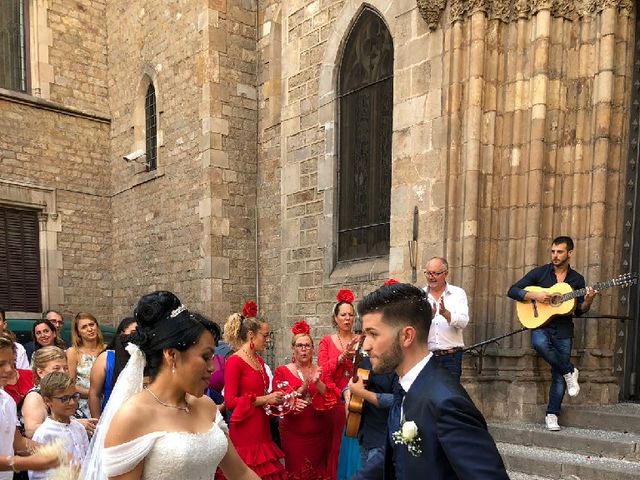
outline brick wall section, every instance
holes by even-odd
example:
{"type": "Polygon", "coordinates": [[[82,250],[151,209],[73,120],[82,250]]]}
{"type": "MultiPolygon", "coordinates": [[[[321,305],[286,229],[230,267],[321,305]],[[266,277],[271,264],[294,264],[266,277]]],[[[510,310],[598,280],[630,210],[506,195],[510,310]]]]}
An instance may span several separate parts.
{"type": "Polygon", "coordinates": [[[234,2],[228,1],[226,15],[221,18],[221,24],[226,40],[226,50],[220,53],[220,85],[229,95],[222,105],[222,117],[228,125],[228,135],[223,138],[223,146],[228,158],[228,168],[222,171],[222,180],[226,187],[228,197],[223,200],[223,213],[229,220],[229,231],[222,244],[222,256],[229,261],[229,277],[223,285],[223,297],[227,307],[224,317],[233,311],[239,311],[248,299],[256,299],[256,203],[257,175],[257,63],[256,24],[257,14],[255,2],[238,1],[234,2]]]}
{"type": "Polygon", "coordinates": [[[114,191],[114,310],[121,316],[129,312],[140,294],[159,288],[172,289],[189,305],[223,323],[230,312],[239,309],[247,298],[255,297],[255,209],[257,136],[255,9],[238,2],[212,0],[203,4],[167,6],[145,2],[115,2],[108,7],[110,54],[110,96],[113,118],[112,140],[114,191]],[[152,78],[156,89],[161,137],[156,174],[141,172],[140,166],[123,164],[118,157],[132,150],[134,142],[132,131],[135,101],[140,92],[138,86],[145,74],[152,78]]]}
{"type": "MultiPolygon", "coordinates": [[[[64,288],[63,311],[69,317],[81,310],[93,312],[98,319],[111,323],[111,281],[110,260],[111,254],[110,209],[107,156],[109,127],[107,122],[87,119],[41,109],[36,106],[21,105],[8,100],[0,100],[0,177],[4,180],[56,189],[57,212],[63,229],[58,233],[58,248],[62,256],[56,286],[64,288]]],[[[60,308],[60,305],[44,305],[51,308],[60,308]]]]}
{"type": "Polygon", "coordinates": [[[170,5],[125,1],[108,3],[107,22],[109,33],[109,100],[113,118],[111,138],[113,193],[113,306],[115,316],[119,318],[129,314],[140,295],[158,289],[171,289],[190,307],[208,313],[201,292],[205,268],[202,249],[205,227],[199,215],[201,202],[209,197],[209,178],[203,174],[200,140],[203,118],[208,116],[207,111],[200,112],[203,79],[207,76],[206,65],[207,48],[198,29],[198,17],[202,10],[199,4],[170,5]],[[156,92],[159,121],[162,136],[158,150],[158,171],[148,174],[136,163],[127,164],[121,160],[123,154],[133,151],[134,137],[132,129],[135,103],[139,95],[144,95],[143,78],[145,74],[153,79],[156,92]]]}
{"type": "Polygon", "coordinates": [[[71,2],[60,0],[49,1],[48,22],[51,32],[51,44],[49,48],[49,62],[52,66],[54,78],[50,88],[50,99],[65,105],[81,109],[108,114],[107,81],[107,33],[105,20],[106,0],[82,0],[71,2]]]}
{"type": "Polygon", "coordinates": [[[282,174],[280,157],[281,149],[281,104],[282,100],[281,81],[282,70],[281,57],[282,20],[279,0],[271,0],[259,3],[258,58],[258,102],[259,106],[258,129],[258,180],[257,199],[259,255],[258,278],[260,293],[259,304],[266,317],[271,322],[270,326],[276,337],[278,349],[285,346],[288,340],[288,331],[282,321],[282,294],[281,225],[282,219],[281,202],[282,174]]]}

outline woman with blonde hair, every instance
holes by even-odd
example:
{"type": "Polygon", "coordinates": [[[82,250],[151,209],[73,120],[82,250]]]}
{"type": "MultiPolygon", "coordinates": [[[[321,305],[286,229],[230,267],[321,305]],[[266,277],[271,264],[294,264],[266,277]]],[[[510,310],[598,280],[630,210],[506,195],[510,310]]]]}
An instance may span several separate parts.
{"type": "Polygon", "coordinates": [[[74,317],[71,332],[72,346],[67,349],[67,357],[69,368],[69,374],[75,380],[77,391],[81,394],[78,410],[84,418],[91,418],[88,400],[90,385],[90,375],[92,367],[98,356],[105,348],[103,337],[96,318],[91,313],[81,312],[74,317]]]}
{"type": "Polygon", "coordinates": [[[309,480],[327,479],[327,456],[331,443],[331,430],[326,429],[332,418],[331,410],[337,403],[336,392],[325,385],[321,378],[321,369],[313,363],[314,345],[309,326],[306,321],[302,320],[295,323],[291,329],[292,335],[291,341],[292,355],[291,363],[279,366],[275,369],[273,383],[274,389],[286,392],[294,391],[297,397],[304,400],[303,408],[295,409],[282,417],[279,426],[282,445],[285,455],[285,466],[290,480],[304,479],[309,480]]]}
{"type": "Polygon", "coordinates": [[[272,406],[277,406],[283,403],[284,395],[279,391],[269,393],[270,381],[266,371],[265,364],[259,354],[267,346],[269,339],[269,326],[265,320],[257,317],[257,305],[252,300],[245,304],[241,314],[234,314],[229,317],[224,329],[224,339],[237,351],[228,358],[225,365],[224,393],[225,407],[231,411],[229,430],[231,439],[243,461],[262,479],[286,479],[286,473],[280,461],[284,454],[272,440],[269,419],[267,413],[272,406]]]}
{"type": "Polygon", "coordinates": [[[36,430],[45,420],[48,414],[46,405],[40,393],[39,388],[40,380],[48,374],[52,372],[68,372],[67,360],[64,351],[54,345],[37,349],[32,356],[32,367],[35,386],[31,390],[24,398],[21,411],[26,437],[31,438],[36,430]]]}

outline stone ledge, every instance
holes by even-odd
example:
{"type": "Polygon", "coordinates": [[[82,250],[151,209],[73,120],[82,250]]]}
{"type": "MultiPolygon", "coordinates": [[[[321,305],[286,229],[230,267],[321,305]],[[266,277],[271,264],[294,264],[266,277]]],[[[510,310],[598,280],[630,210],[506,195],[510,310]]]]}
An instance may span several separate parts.
{"type": "Polygon", "coordinates": [[[4,100],[8,102],[15,103],[32,107],[39,109],[76,117],[82,118],[101,123],[111,124],[111,117],[95,112],[87,111],[65,106],[51,101],[42,99],[25,93],[0,88],[0,100],[4,100]]]}

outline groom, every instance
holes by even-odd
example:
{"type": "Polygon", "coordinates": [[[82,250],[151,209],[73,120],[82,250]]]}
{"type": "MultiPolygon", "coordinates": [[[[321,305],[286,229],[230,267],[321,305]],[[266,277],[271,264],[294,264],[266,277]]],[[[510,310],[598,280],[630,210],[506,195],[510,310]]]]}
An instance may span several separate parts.
{"type": "Polygon", "coordinates": [[[382,287],[366,296],[357,307],[363,322],[363,330],[366,336],[363,347],[369,356],[375,373],[386,373],[395,370],[399,377],[400,388],[389,416],[384,471],[384,479],[408,480],[427,476],[434,480],[508,480],[508,476],[495,444],[487,429],[485,420],[461,385],[449,372],[430,360],[432,355],[426,346],[432,315],[432,309],[423,291],[409,284],[393,284],[382,287]]]}

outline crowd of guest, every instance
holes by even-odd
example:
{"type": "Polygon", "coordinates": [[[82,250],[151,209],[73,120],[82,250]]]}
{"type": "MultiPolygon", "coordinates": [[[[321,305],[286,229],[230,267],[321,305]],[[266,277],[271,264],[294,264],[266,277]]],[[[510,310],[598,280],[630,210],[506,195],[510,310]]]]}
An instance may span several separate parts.
{"type": "MultiPolygon", "coordinates": [[[[269,326],[253,301],[247,302],[242,311],[231,315],[224,324],[224,336],[217,328],[216,351],[210,361],[210,381],[205,393],[212,398],[228,422],[230,439],[244,463],[263,479],[291,479],[326,480],[349,477],[360,465],[357,440],[344,436],[346,413],[343,395],[353,374],[353,357],[360,337],[352,333],[355,314],[353,293],[343,289],[338,295],[332,317],[336,333],[320,339],[315,363],[316,350],[310,326],[303,320],[296,323],[291,330],[291,361],[272,370],[261,357],[270,340],[269,326]]],[[[130,357],[124,346],[134,337],[138,323],[134,316],[121,321],[111,342],[106,346],[97,318],[88,312],[77,313],[71,323],[71,342],[67,347],[61,335],[64,321],[60,312],[48,311],[32,325],[32,340],[22,346],[8,330],[4,312],[0,312],[0,329],[5,337],[14,343],[12,350],[14,367],[2,387],[15,403],[19,437],[45,444],[60,437],[69,455],[81,461],[96,425],[120,373],[130,357]]],[[[32,469],[30,476],[39,479],[49,478],[54,459],[32,469]]],[[[12,477],[10,473],[0,471],[0,480],[12,477]]],[[[225,478],[219,469],[215,477],[225,478]]],[[[19,472],[12,478],[23,478],[19,472]]]]}
{"type": "MultiPolygon", "coordinates": [[[[211,353],[206,347],[208,383],[199,396],[207,395],[214,401],[228,426],[228,436],[240,460],[261,479],[337,480],[375,478],[379,471],[367,476],[368,468],[380,464],[386,439],[385,425],[398,383],[397,374],[371,375],[368,386],[357,376],[363,337],[353,329],[356,316],[354,293],[349,290],[339,290],[331,315],[335,332],[320,339],[316,348],[310,325],[304,320],[297,321],[291,328],[289,361],[276,367],[273,372],[261,356],[270,343],[270,326],[253,301],[247,302],[241,312],[228,316],[223,333],[217,325],[196,313],[189,313],[188,324],[205,330],[213,336],[215,350],[211,353]],[[366,420],[355,431],[347,432],[351,394],[365,404],[361,411],[366,420]]],[[[188,413],[192,407],[185,396],[184,404],[168,402],[163,397],[162,386],[174,385],[176,379],[165,372],[158,377],[161,362],[169,361],[171,374],[175,376],[176,364],[166,359],[171,349],[191,348],[172,337],[162,341],[139,330],[139,325],[149,322],[139,305],[132,316],[122,320],[109,344],[105,345],[99,322],[91,313],[81,312],[74,316],[71,327],[71,343],[66,350],[61,334],[65,322],[59,312],[49,311],[32,324],[32,341],[22,346],[8,330],[4,312],[0,312],[0,351],[12,365],[0,373],[0,406],[19,421],[15,436],[10,437],[14,448],[0,451],[0,479],[20,478],[20,471],[31,470],[31,478],[48,478],[56,459],[35,455],[29,461],[16,457],[3,466],[3,456],[17,452],[29,442],[46,443],[59,438],[69,455],[80,462],[119,377],[131,355],[125,348],[129,342],[153,343],[153,358],[147,354],[145,383],[150,394],[140,400],[160,408],[167,407],[188,413]],[[14,405],[7,407],[8,397],[14,405]]],[[[159,320],[166,323],[177,320],[184,309],[176,298],[158,296],[171,307],[171,316],[159,320]]],[[[434,311],[448,313],[441,299],[434,311]]],[[[225,475],[220,468],[215,473],[216,479],[224,479],[225,475]]],[[[189,335],[181,330],[174,335],[189,335]]]]}

